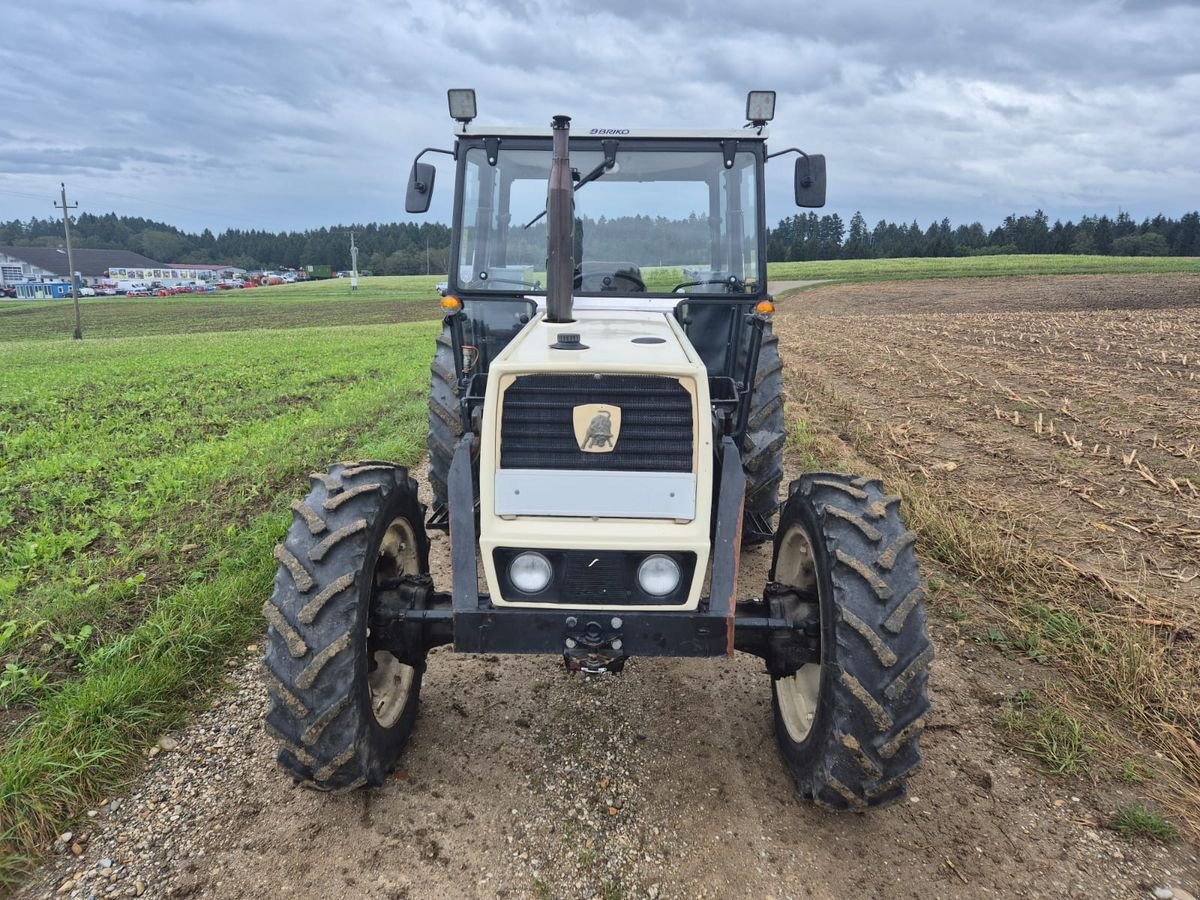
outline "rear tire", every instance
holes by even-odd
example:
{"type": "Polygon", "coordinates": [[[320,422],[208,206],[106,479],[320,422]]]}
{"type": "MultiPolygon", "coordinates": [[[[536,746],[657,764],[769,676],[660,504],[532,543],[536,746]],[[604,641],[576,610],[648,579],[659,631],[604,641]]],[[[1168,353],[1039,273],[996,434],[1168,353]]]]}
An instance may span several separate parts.
{"type": "Polygon", "coordinates": [[[905,527],[898,512],[899,498],[886,496],[880,480],[829,473],[806,474],[792,484],[776,536],[771,580],[817,592],[821,627],[821,663],[803,666],[794,676],[773,679],[772,694],[776,737],[782,755],[801,793],[825,808],[859,811],[891,804],[905,795],[905,777],[920,762],[919,741],[928,707],[926,674],[934,652],[926,632],[923,586],[914,549],[915,535],[905,527]]]}
{"type": "Polygon", "coordinates": [[[743,466],[746,476],[745,509],[758,515],[769,525],[773,523],[779,504],[779,489],[784,474],[783,455],[786,436],[783,393],[783,365],[780,357],[778,339],[768,321],[762,340],[751,403],[743,455],[743,466]]]}
{"type": "Polygon", "coordinates": [[[455,448],[462,433],[459,392],[452,341],[448,325],[444,327],[436,342],[435,354],[431,364],[431,384],[428,402],[428,422],[429,478],[435,510],[447,504],[448,492],[447,488],[449,472],[455,448]]]}
{"type": "Polygon", "coordinates": [[[306,500],[293,504],[294,520],[283,543],[274,552],[280,563],[272,596],[262,609],[268,624],[265,666],[271,700],[264,725],[279,740],[278,764],[306,785],[323,790],[347,790],[365,784],[382,785],[411,735],[416,718],[425,658],[399,660],[388,651],[372,649],[368,628],[377,580],[428,573],[428,542],[423,525],[425,509],[417,500],[417,485],[404,468],[387,463],[364,462],[335,464],[328,474],[311,475],[313,488],[306,500]]]}

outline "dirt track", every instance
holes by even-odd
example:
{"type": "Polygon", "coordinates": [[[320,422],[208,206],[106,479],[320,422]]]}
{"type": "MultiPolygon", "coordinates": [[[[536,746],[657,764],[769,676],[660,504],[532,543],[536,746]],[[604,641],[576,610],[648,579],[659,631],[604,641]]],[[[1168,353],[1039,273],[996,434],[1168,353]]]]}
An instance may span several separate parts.
{"type": "MultiPolygon", "coordinates": [[[[935,618],[934,712],[922,744],[926,761],[912,782],[908,803],[864,816],[833,815],[812,809],[794,797],[771,736],[768,683],[759,661],[746,657],[709,661],[633,660],[622,676],[591,681],[567,675],[556,658],[456,657],[440,650],[430,658],[417,733],[397,775],[383,789],[331,798],[295,788],[272,766],[270,743],[256,724],[266,698],[252,660],[231,671],[232,689],[177,737],[179,748],[158,754],[113,811],[103,809],[74,828],[82,856],[61,850],[21,894],[24,898],[56,893],[73,872],[94,872],[65,891],[72,896],[135,894],[138,883],[146,896],[353,898],[448,897],[977,897],[996,896],[1149,897],[1154,885],[1200,888],[1200,866],[1193,848],[1124,841],[1099,826],[1116,807],[1136,800],[1111,787],[1041,775],[1031,760],[1007,750],[994,722],[1015,691],[1048,675],[1045,668],[1014,663],[935,618]]],[[[743,562],[742,595],[760,594],[769,554],[758,549],[743,562]]],[[[822,288],[802,296],[820,298],[828,290],[866,304],[878,286],[822,288]]],[[[435,578],[446,583],[445,539],[435,542],[435,578]]]]}

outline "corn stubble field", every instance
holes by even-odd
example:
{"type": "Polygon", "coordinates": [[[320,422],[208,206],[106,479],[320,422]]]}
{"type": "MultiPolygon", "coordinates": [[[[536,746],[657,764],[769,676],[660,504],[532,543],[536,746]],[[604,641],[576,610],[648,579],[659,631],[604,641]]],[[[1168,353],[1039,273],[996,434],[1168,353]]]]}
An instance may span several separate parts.
{"type": "MultiPolygon", "coordinates": [[[[791,459],[799,467],[877,468],[904,497],[929,567],[933,613],[962,624],[964,639],[990,644],[1031,668],[1039,685],[1011,702],[1000,723],[1013,740],[1055,769],[1137,781],[1181,824],[1200,834],[1200,651],[1200,261],[1061,260],[971,259],[773,265],[772,277],[840,279],[782,298],[776,322],[787,367],[791,459]],[[1053,276],[1054,272],[1115,271],[1135,274],[1053,276]]],[[[415,464],[423,454],[428,363],[437,329],[434,277],[369,279],[355,296],[344,282],[273,288],[195,299],[85,302],[83,343],[71,343],[69,303],[0,306],[0,754],[0,884],[19,877],[57,829],[124,782],[147,746],[184,717],[229,660],[262,631],[258,610],[271,589],[272,554],[308,472],[343,458],[384,458],[415,464]]]]}
{"type": "Polygon", "coordinates": [[[848,450],[875,465],[908,502],[907,513],[921,535],[921,552],[977,588],[988,602],[979,608],[955,589],[933,592],[935,609],[979,622],[984,638],[1005,652],[1048,666],[1043,696],[1024,696],[1006,718],[1017,739],[1074,770],[1090,755],[1096,768],[1106,756],[1117,761],[1118,777],[1139,771],[1129,755],[1142,742],[1162,756],[1152,791],[1194,829],[1200,804],[1200,407],[1200,278],[1193,276],[1130,276],[1118,278],[1034,278],[813,288],[787,299],[778,326],[789,372],[791,409],[825,429],[792,435],[795,447],[828,460],[848,450]],[[1114,717],[1075,729],[1089,705],[1114,710],[1114,717]],[[1077,759],[1049,749],[1053,737],[1078,743],[1077,759]],[[1055,685],[1054,668],[1078,676],[1068,689],[1055,685]]]}

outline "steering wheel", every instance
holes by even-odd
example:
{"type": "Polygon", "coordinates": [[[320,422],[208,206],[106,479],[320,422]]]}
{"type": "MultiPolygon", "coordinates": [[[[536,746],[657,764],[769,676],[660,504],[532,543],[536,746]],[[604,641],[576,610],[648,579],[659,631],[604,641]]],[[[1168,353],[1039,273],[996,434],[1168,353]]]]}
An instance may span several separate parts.
{"type": "Polygon", "coordinates": [[[633,291],[645,293],[647,289],[643,279],[631,272],[622,270],[617,272],[605,273],[592,272],[586,275],[576,274],[574,280],[574,288],[578,290],[601,292],[618,289],[613,286],[614,279],[623,279],[631,284],[633,291]]]}
{"type": "Polygon", "coordinates": [[[726,279],[714,279],[700,280],[681,283],[675,286],[672,290],[673,293],[688,287],[716,284],[724,285],[729,293],[739,292],[744,289],[744,283],[735,276],[730,276],[726,279]]]}

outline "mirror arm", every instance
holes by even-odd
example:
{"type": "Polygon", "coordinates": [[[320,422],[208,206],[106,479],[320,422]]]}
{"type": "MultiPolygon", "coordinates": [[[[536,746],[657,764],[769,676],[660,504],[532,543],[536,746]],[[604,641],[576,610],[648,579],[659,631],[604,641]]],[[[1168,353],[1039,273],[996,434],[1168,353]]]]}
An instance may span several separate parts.
{"type": "Polygon", "coordinates": [[[431,152],[446,154],[455,157],[455,151],[447,150],[439,148],[428,147],[419,152],[414,160],[414,164],[420,161],[421,157],[426,153],[431,152]]]}
{"type": "MultiPolygon", "coordinates": [[[[456,154],[452,151],[436,148],[428,147],[419,152],[413,161],[413,171],[415,174],[417,164],[425,153],[430,152],[441,153],[453,156],[456,154]]],[[[415,188],[421,194],[425,194],[428,189],[428,185],[423,182],[415,182],[415,188]]]]}
{"type": "MultiPolygon", "coordinates": [[[[773,153],[769,154],[765,157],[766,160],[785,154],[794,152],[805,158],[805,160],[809,160],[808,154],[798,148],[793,147],[773,153]]],[[[802,186],[807,188],[812,185],[813,180],[811,174],[802,182],[802,186]]]]}

